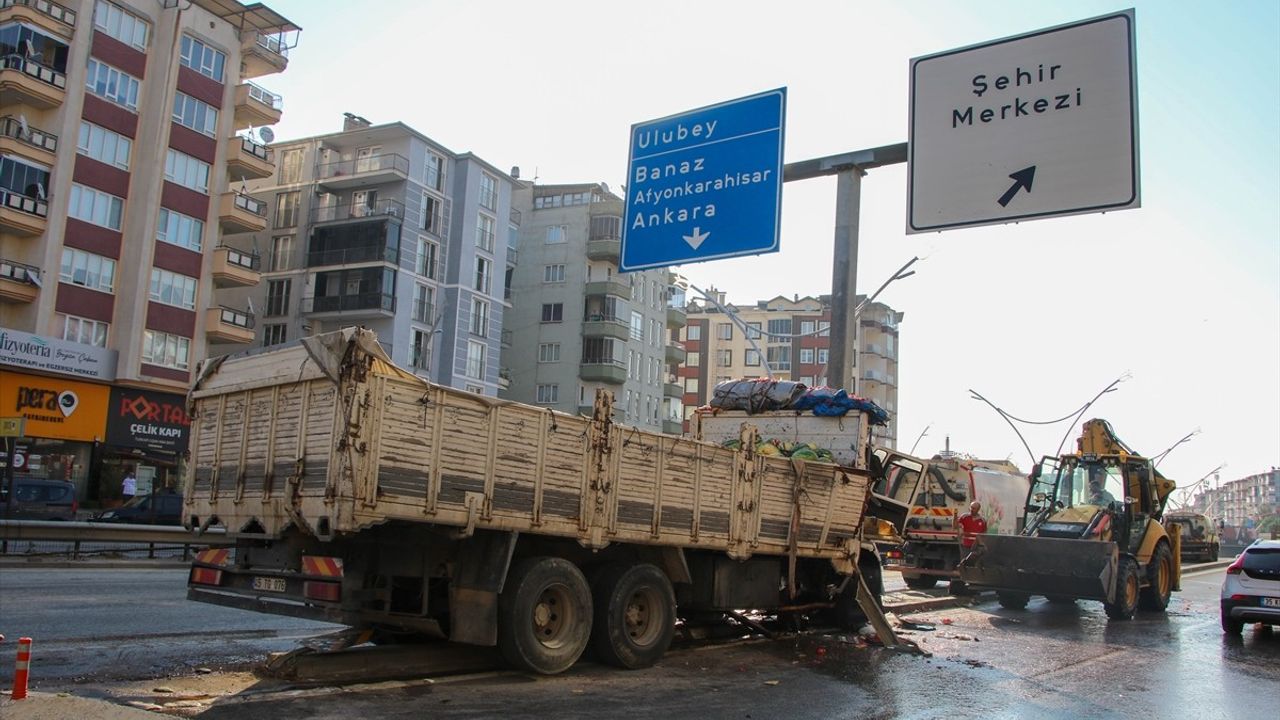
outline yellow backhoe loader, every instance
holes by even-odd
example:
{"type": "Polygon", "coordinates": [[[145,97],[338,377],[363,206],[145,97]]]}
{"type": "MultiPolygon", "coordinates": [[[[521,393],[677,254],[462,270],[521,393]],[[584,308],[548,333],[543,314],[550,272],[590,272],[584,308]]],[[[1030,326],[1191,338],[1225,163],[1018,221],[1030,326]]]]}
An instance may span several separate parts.
{"type": "Polygon", "coordinates": [[[996,589],[1000,603],[1007,608],[1024,608],[1032,595],[1044,595],[1052,602],[1072,602],[1077,599],[1102,600],[1110,619],[1130,619],[1137,609],[1164,611],[1181,577],[1176,533],[1171,535],[1160,522],[1166,502],[1176,484],[1161,475],[1149,459],[1138,455],[1122,443],[1105,420],[1095,419],[1085,422],[1074,454],[1045,458],[1032,469],[1032,481],[1026,501],[1026,525],[1019,535],[979,535],[973,551],[960,562],[960,578],[969,585],[996,589]]]}

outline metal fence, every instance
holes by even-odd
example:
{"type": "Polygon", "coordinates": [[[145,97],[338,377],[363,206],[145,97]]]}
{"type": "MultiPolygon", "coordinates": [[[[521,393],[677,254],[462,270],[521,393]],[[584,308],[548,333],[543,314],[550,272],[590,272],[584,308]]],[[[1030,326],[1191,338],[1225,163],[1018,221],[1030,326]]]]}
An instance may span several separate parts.
{"type": "Polygon", "coordinates": [[[198,534],[180,527],[97,523],[0,520],[0,557],[34,559],[79,559],[92,558],[115,559],[173,559],[188,560],[194,552],[206,547],[226,544],[225,532],[217,528],[198,534]]]}

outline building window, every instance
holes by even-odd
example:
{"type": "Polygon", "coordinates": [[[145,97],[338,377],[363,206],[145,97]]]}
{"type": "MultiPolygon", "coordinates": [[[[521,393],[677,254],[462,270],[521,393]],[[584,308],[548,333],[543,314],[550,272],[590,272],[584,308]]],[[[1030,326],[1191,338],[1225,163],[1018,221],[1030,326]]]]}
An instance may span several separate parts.
{"type": "Polygon", "coordinates": [[[553,264],[544,266],[544,283],[562,283],[565,279],[565,264],[553,264]]]}
{"type": "Polygon", "coordinates": [[[423,330],[415,329],[412,332],[412,347],[411,364],[413,368],[420,370],[429,371],[430,367],[430,345],[431,333],[423,330]]]}
{"type": "Polygon", "coordinates": [[[141,18],[114,4],[103,0],[97,0],[94,11],[94,24],[95,28],[116,39],[141,51],[145,52],[147,47],[149,24],[141,18]]]}
{"type": "Polygon", "coordinates": [[[147,363],[182,370],[187,370],[189,366],[189,360],[190,342],[189,338],[148,329],[144,331],[142,354],[142,360],[147,363]]]}
{"type": "Polygon", "coordinates": [[[132,142],[129,138],[97,125],[81,120],[77,149],[79,153],[121,169],[128,170],[132,142]]]}
{"type": "Polygon", "coordinates": [[[187,188],[203,194],[207,194],[210,169],[210,165],[196,158],[170,148],[166,152],[165,171],[165,179],[187,188]]]}
{"type": "Polygon", "coordinates": [[[829,337],[829,333],[830,321],[818,321],[817,328],[820,332],[820,336],[825,337],[829,337]]]}
{"type": "Polygon", "coordinates": [[[496,210],[498,194],[496,188],[496,179],[485,173],[481,173],[480,185],[479,204],[483,207],[492,211],[496,210]]]}
{"type": "Polygon", "coordinates": [[[495,223],[494,219],[482,213],[478,215],[477,219],[476,234],[476,241],[479,248],[487,252],[493,252],[495,237],[495,223]]]}
{"type": "Polygon", "coordinates": [[[178,124],[211,137],[217,137],[218,110],[204,102],[178,91],[175,96],[172,118],[178,124]]]}
{"type": "Polygon", "coordinates": [[[825,365],[828,363],[829,353],[829,349],[825,348],[819,348],[816,355],[817,363],[821,365],[825,365]]]}
{"type": "Polygon", "coordinates": [[[783,318],[781,319],[769,319],[768,326],[769,342],[786,343],[790,341],[788,336],[790,336],[792,331],[792,323],[791,318],[783,318]]]}
{"type": "Polygon", "coordinates": [[[226,54],[193,37],[184,34],[181,41],[180,56],[180,63],[220,83],[223,83],[226,54]]]}
{"type": "Polygon", "coordinates": [[[561,353],[561,343],[540,343],[538,350],[538,362],[543,363],[554,363],[560,361],[561,353]]]}
{"type": "Polygon", "coordinates": [[[291,289],[291,278],[282,280],[272,280],[268,282],[267,300],[264,315],[266,317],[285,316],[288,312],[291,289]]]}
{"type": "Polygon", "coordinates": [[[758,322],[747,322],[746,337],[750,339],[759,339],[762,337],[761,328],[761,323],[757,321],[758,322]]]}
{"type": "Polygon", "coordinates": [[[109,325],[108,323],[70,315],[59,315],[63,325],[61,338],[65,340],[100,347],[106,347],[109,325]]]}
{"type": "Polygon", "coordinates": [[[172,210],[161,208],[159,214],[156,236],[158,240],[197,252],[201,252],[204,225],[202,221],[172,210]]]}
{"type": "Polygon", "coordinates": [[[429,241],[423,238],[419,237],[417,243],[417,255],[415,269],[416,273],[422,276],[434,279],[436,278],[438,247],[435,243],[429,241]]]}
{"type": "Polygon", "coordinates": [[[693,324],[687,326],[685,329],[685,340],[697,341],[701,339],[701,325],[693,324]]]}
{"type": "Polygon", "coordinates": [[[88,91],[102,98],[136,113],[138,102],[139,81],[132,76],[91,57],[88,61],[88,70],[86,78],[86,86],[88,91]]]}
{"type": "Polygon", "coordinates": [[[685,393],[697,393],[699,390],[699,379],[695,377],[685,378],[685,393]]]}
{"type": "Polygon", "coordinates": [[[419,284],[415,284],[415,290],[413,314],[413,319],[418,322],[429,324],[434,323],[434,291],[431,287],[419,284]]]}
{"type": "Polygon", "coordinates": [[[292,256],[294,235],[278,235],[273,237],[268,264],[268,271],[273,272],[285,271],[289,269],[292,256]]]}
{"type": "Polygon", "coordinates": [[[815,382],[814,384],[815,376],[800,376],[800,383],[808,387],[815,387],[815,382]]]}
{"type": "Polygon", "coordinates": [[[272,323],[263,326],[263,346],[266,347],[282,344],[287,341],[287,325],[283,323],[272,323]]]}
{"type": "Polygon", "coordinates": [[[422,196],[423,202],[422,210],[423,220],[423,230],[430,232],[438,236],[443,235],[443,201],[424,192],[422,196]]]}
{"type": "Polygon", "coordinates": [[[121,198],[78,184],[72,184],[68,214],[72,217],[117,231],[121,229],[123,202],[121,198]]]}
{"type": "Polygon", "coordinates": [[[563,303],[542,303],[541,322],[546,323],[558,323],[563,321],[563,303]]]}
{"type": "Polygon", "coordinates": [[[800,334],[807,336],[815,333],[816,327],[815,321],[801,321],[800,326],[800,334]]]}
{"type": "Polygon", "coordinates": [[[566,226],[561,225],[548,226],[545,243],[548,244],[558,244],[566,242],[567,237],[566,232],[566,226]]]}
{"type": "Polygon", "coordinates": [[[476,257],[476,263],[475,282],[473,289],[486,295],[490,293],[492,282],[492,261],[481,257],[476,257]]]}
{"type": "Polygon", "coordinates": [[[760,355],[758,351],[753,349],[748,349],[744,351],[744,364],[749,367],[760,367],[760,355]]]}
{"type": "Polygon", "coordinates": [[[717,339],[722,340],[733,340],[733,325],[730,323],[717,323],[717,339]]]}
{"type": "Polygon", "coordinates": [[[538,384],[536,391],[537,395],[536,404],[554,404],[558,403],[558,384],[538,384]]]}
{"type": "Polygon", "coordinates": [[[684,365],[686,367],[697,367],[701,365],[700,351],[690,351],[686,353],[686,359],[684,365]]]}
{"type": "Polygon", "coordinates": [[[484,342],[468,341],[466,367],[466,376],[474,379],[483,380],[485,375],[486,346],[484,342]]]}
{"type": "Polygon", "coordinates": [[[280,154],[280,165],[279,178],[281,184],[290,184],[302,182],[303,163],[305,148],[290,148],[283,150],[280,154]]]}
{"type": "Polygon", "coordinates": [[[768,364],[773,370],[782,371],[789,371],[791,367],[791,348],[788,346],[779,346],[775,347],[768,347],[766,351],[768,364]]]}
{"type": "Polygon", "coordinates": [[[298,222],[300,191],[281,192],[276,195],[275,228],[283,228],[296,227],[298,222]]]}
{"type": "Polygon", "coordinates": [[[717,367],[730,367],[733,365],[732,356],[732,350],[717,350],[717,367]]]}
{"type": "Polygon", "coordinates": [[[643,342],[644,338],[644,319],[642,314],[637,311],[632,311],[630,318],[630,335],[631,339],[643,342]]]}
{"type": "Polygon", "coordinates": [[[150,300],[157,302],[187,309],[194,309],[198,282],[196,278],[153,267],[151,272],[150,291],[150,300]]]}
{"type": "Polygon", "coordinates": [[[810,348],[800,348],[800,363],[805,365],[814,364],[814,349],[810,348]]]}
{"type": "Polygon", "coordinates": [[[445,173],[445,161],[444,157],[433,152],[427,152],[425,180],[425,185],[430,188],[439,192],[443,192],[445,173]]]}
{"type": "Polygon", "coordinates": [[[482,336],[487,336],[489,325],[489,306],[487,302],[473,297],[472,302],[471,327],[470,329],[472,334],[482,336]]]}

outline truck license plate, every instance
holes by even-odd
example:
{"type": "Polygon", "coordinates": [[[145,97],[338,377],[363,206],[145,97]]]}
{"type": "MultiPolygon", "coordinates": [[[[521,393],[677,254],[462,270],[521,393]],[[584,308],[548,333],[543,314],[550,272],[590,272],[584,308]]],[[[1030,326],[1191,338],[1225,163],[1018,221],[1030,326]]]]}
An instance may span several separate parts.
{"type": "Polygon", "coordinates": [[[286,591],[286,581],[282,578],[260,577],[254,577],[252,581],[252,585],[255,590],[259,590],[282,593],[286,591]]]}
{"type": "Polygon", "coordinates": [[[1261,598],[1262,606],[1267,607],[1275,607],[1280,608],[1280,598],[1266,597],[1261,598]]]}

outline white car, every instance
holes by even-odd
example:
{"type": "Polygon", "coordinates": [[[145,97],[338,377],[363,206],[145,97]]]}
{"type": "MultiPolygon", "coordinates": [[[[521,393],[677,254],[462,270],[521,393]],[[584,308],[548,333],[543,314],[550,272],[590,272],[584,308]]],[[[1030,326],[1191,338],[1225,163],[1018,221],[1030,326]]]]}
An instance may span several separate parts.
{"type": "Polygon", "coordinates": [[[1225,633],[1236,635],[1241,633],[1246,623],[1263,623],[1271,625],[1280,625],[1280,540],[1257,540],[1245,549],[1227,569],[1221,591],[1221,626],[1225,633]]]}

